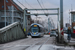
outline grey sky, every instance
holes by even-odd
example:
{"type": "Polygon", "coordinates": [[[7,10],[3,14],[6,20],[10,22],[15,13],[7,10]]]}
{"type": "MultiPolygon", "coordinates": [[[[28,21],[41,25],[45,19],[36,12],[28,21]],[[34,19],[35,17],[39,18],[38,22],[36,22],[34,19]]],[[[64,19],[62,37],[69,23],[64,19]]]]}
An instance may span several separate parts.
{"type": "MultiPolygon", "coordinates": [[[[75,5],[75,0],[63,0],[63,11],[64,11],[63,14],[64,15],[64,23],[66,23],[69,22],[69,10],[71,10],[71,5],[72,5],[72,9],[75,10],[75,6],[74,6],[75,5]]],[[[19,1],[24,5],[25,5],[25,7],[22,6],[22,5],[17,2],[17,0],[13,0],[20,6],[24,9],[26,6],[27,8],[41,8],[38,3],[37,0],[18,0],[19,1]],[[27,3],[29,3],[27,4],[27,3]],[[29,5],[28,4],[29,4],[29,5]]],[[[42,6],[45,6],[43,8],[60,8],[60,0],[39,0],[42,6]]],[[[57,21],[57,17],[56,16],[48,16],[52,18],[55,24],[56,25],[57,22],[56,22],[57,21]]],[[[44,19],[47,19],[46,16],[38,16],[41,17],[43,21],[44,19]],[[44,18],[43,18],[44,17],[44,18]]],[[[35,19],[34,15],[32,18],[35,19]]],[[[51,10],[50,12],[52,12],[51,10]]]]}

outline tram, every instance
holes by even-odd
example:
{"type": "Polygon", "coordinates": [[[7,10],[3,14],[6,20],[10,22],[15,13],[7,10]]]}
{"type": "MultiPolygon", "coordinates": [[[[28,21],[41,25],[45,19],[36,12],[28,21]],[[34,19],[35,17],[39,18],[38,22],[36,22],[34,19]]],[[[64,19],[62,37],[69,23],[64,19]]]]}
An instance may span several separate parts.
{"type": "Polygon", "coordinates": [[[42,25],[35,23],[31,24],[31,28],[30,26],[31,32],[31,36],[32,38],[38,36],[36,37],[40,37],[44,35],[44,27],[42,25]]]}

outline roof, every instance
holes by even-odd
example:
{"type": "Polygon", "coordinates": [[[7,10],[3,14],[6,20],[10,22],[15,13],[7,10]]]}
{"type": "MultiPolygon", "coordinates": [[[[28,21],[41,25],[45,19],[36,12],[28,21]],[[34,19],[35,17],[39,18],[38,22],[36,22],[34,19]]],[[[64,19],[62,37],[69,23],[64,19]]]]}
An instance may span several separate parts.
{"type": "Polygon", "coordinates": [[[43,26],[37,23],[33,23],[32,25],[31,23],[31,26],[35,25],[39,25],[38,26],[43,28],[43,26]]]}
{"type": "Polygon", "coordinates": [[[13,4],[15,4],[16,8],[17,6],[19,10],[23,11],[23,9],[12,0],[13,4]]]}
{"type": "Polygon", "coordinates": [[[71,11],[70,13],[75,14],[75,11],[71,11]]]}
{"type": "MultiPolygon", "coordinates": [[[[8,10],[8,6],[12,6],[13,5],[17,10],[22,11],[23,11],[21,7],[16,4],[13,0],[5,0],[6,2],[5,1],[6,5],[6,10],[8,10]]],[[[4,0],[0,0],[0,10],[4,10],[4,0]]]]}

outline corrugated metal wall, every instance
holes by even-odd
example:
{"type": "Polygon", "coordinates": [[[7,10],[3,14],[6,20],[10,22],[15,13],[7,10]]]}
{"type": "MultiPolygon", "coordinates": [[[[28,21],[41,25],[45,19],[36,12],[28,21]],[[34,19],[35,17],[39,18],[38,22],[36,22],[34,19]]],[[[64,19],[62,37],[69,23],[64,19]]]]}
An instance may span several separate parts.
{"type": "Polygon", "coordinates": [[[22,28],[20,24],[21,23],[16,22],[12,24],[5,27],[1,29],[0,30],[0,43],[3,43],[11,41],[18,39],[25,38],[25,33],[22,28]]]}

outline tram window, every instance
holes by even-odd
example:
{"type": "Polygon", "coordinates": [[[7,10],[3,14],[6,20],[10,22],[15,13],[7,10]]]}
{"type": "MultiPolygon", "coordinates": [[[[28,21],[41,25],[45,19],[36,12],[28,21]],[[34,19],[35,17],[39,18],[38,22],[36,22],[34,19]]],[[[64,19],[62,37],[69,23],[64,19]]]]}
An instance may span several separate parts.
{"type": "Polygon", "coordinates": [[[38,32],[38,29],[33,29],[33,32],[38,32]]]}
{"type": "Polygon", "coordinates": [[[75,14],[73,17],[73,22],[75,22],[75,14]]]}

